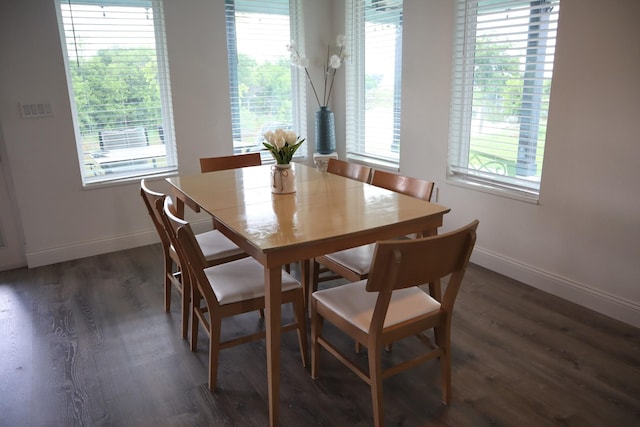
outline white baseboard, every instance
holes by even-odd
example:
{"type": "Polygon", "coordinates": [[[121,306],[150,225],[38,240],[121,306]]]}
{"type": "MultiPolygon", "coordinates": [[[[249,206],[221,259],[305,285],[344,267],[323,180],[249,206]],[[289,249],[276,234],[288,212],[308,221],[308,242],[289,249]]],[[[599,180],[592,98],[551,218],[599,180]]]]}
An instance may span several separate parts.
{"type": "Polygon", "coordinates": [[[160,242],[157,231],[153,230],[151,231],[126,235],[114,236],[105,239],[81,242],[74,244],[26,253],[27,265],[31,268],[73,260],[137,247],[160,242]]]}
{"type": "MultiPolygon", "coordinates": [[[[26,254],[27,264],[28,268],[32,268],[47,265],[103,254],[123,250],[131,249],[136,247],[159,243],[160,239],[155,229],[142,232],[117,236],[111,236],[107,238],[98,240],[81,242],[77,243],[43,250],[28,252],[26,254]]],[[[192,222],[192,226],[195,233],[199,233],[211,229],[211,220],[199,220],[192,222]]]]}
{"type": "Polygon", "coordinates": [[[471,258],[471,262],[519,281],[531,286],[618,320],[636,327],[640,327],[640,305],[635,302],[626,300],[611,294],[553,274],[522,263],[516,260],[489,251],[476,246],[471,258]]]}

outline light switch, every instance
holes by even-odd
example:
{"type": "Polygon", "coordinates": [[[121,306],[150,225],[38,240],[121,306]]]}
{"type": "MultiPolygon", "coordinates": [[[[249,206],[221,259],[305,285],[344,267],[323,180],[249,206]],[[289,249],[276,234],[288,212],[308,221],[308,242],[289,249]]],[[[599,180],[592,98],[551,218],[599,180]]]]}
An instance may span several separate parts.
{"type": "Polygon", "coordinates": [[[19,105],[22,118],[35,118],[48,117],[53,116],[52,108],[50,103],[46,102],[47,103],[20,103],[19,105]]]}

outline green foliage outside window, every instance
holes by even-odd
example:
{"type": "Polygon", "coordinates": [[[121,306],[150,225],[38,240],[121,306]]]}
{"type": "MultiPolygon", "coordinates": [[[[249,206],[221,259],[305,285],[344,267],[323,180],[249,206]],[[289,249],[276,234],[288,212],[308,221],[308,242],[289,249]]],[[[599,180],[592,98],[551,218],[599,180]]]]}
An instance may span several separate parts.
{"type": "Polygon", "coordinates": [[[154,128],[161,125],[161,110],[160,91],[157,75],[156,55],[152,49],[105,49],[99,51],[96,55],[72,61],[70,65],[80,130],[83,135],[93,134],[103,129],[117,129],[142,122],[147,128],[154,128]]]}

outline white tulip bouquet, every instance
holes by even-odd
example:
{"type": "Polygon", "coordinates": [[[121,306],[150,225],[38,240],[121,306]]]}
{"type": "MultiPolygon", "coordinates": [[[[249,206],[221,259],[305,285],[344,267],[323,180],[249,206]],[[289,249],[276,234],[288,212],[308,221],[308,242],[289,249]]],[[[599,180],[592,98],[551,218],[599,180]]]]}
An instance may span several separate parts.
{"type": "Polygon", "coordinates": [[[295,152],[302,144],[305,140],[304,138],[300,138],[294,131],[286,131],[282,129],[277,129],[274,131],[269,131],[264,134],[265,143],[264,141],[263,144],[270,152],[278,164],[289,164],[291,161],[295,152]]]}

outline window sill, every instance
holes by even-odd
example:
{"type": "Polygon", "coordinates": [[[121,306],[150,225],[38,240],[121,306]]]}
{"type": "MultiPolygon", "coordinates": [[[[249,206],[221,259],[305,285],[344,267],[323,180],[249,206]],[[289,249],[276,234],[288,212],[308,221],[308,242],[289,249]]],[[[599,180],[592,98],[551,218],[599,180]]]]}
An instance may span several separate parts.
{"type": "Polygon", "coordinates": [[[399,166],[398,162],[391,161],[352,153],[348,153],[345,158],[349,161],[353,161],[364,164],[373,168],[377,168],[392,172],[399,172],[399,166]]]}
{"type": "Polygon", "coordinates": [[[481,192],[497,196],[511,199],[537,205],[539,204],[539,194],[519,190],[510,188],[496,186],[455,175],[449,175],[446,180],[448,184],[463,188],[481,192]]]}
{"type": "Polygon", "coordinates": [[[120,178],[115,177],[111,179],[88,182],[83,183],[83,190],[90,190],[124,185],[128,185],[132,183],[139,183],[141,179],[157,179],[169,177],[179,174],[176,168],[171,170],[166,170],[161,172],[149,174],[144,174],[133,176],[127,176],[120,178]]]}

